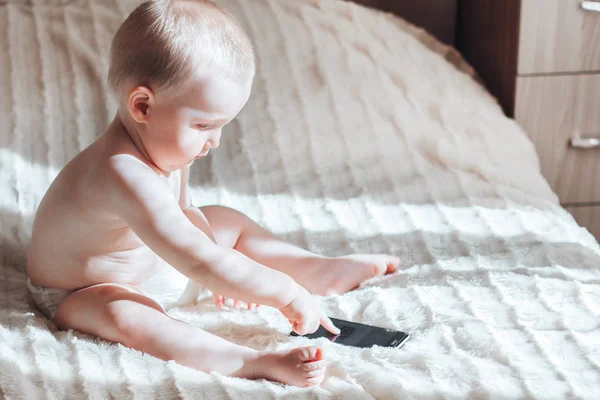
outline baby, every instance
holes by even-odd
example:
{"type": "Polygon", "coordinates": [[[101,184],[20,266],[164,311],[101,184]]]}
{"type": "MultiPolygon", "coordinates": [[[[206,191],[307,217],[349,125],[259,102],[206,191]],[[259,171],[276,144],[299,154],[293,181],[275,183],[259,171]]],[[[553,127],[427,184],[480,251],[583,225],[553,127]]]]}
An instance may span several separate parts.
{"type": "Polygon", "coordinates": [[[313,333],[321,324],[332,333],[339,333],[311,294],[328,295],[350,291],[366,279],[393,272],[400,262],[397,257],[385,255],[354,255],[332,258],[315,254],[282,241],[236,210],[216,205],[198,208],[191,205],[187,187],[191,163],[218,147],[223,127],[237,115],[248,100],[255,72],[254,55],[251,43],[233,17],[209,1],[155,0],[139,5],[121,25],[112,42],[108,82],[118,101],[118,113],[102,135],[66,165],[46,192],[35,217],[27,265],[28,286],[39,309],[62,329],[74,329],[200,370],[253,379],[264,378],[298,386],[318,385],[324,380],[325,362],[321,349],[317,345],[281,351],[257,351],[230,342],[167,315],[162,306],[143,289],[145,284],[165,271],[174,269],[212,291],[219,305],[226,298],[277,308],[298,334],[313,333]]]}

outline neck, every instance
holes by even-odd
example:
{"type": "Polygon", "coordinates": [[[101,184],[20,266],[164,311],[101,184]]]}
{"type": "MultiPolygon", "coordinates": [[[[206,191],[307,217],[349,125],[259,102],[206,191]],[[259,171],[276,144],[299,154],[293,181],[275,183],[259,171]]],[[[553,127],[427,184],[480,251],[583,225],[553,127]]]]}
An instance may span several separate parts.
{"type": "Polygon", "coordinates": [[[159,174],[168,177],[170,176],[170,172],[161,170],[152,160],[141,139],[140,131],[132,120],[119,111],[118,111],[111,124],[117,133],[121,134],[128,138],[137,149],[149,166],[159,174]]]}

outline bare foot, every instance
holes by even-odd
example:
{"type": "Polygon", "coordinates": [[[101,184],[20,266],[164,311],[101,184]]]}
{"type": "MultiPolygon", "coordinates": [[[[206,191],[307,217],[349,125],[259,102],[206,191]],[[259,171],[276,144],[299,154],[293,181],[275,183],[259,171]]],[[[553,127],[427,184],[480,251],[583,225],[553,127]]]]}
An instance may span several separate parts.
{"type": "Polygon", "coordinates": [[[308,346],[289,350],[281,351],[261,352],[257,357],[247,361],[237,375],[238,376],[253,379],[260,379],[262,378],[302,387],[317,386],[323,382],[325,375],[325,365],[321,348],[314,346],[308,346]]]}
{"type": "Polygon", "coordinates": [[[310,262],[310,266],[305,265],[301,267],[305,273],[300,276],[294,278],[311,293],[321,295],[341,294],[354,289],[364,281],[371,278],[394,272],[400,263],[400,259],[394,256],[382,254],[354,254],[333,258],[321,258],[310,262]]]}

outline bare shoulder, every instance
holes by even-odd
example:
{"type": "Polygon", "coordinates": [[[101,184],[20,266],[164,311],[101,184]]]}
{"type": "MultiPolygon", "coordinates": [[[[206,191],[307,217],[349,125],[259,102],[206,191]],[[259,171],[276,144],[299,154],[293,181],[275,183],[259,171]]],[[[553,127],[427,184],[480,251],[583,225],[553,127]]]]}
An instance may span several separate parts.
{"type": "Polygon", "coordinates": [[[132,142],[123,135],[115,132],[107,131],[105,143],[102,147],[101,157],[98,161],[99,176],[103,184],[101,185],[108,195],[117,196],[140,194],[148,194],[160,192],[168,189],[163,178],[144,160],[142,155],[132,142]]]}
{"type": "Polygon", "coordinates": [[[134,155],[126,153],[119,154],[115,154],[105,160],[106,178],[106,189],[109,195],[119,202],[126,200],[143,203],[152,201],[162,197],[169,192],[168,182],[144,162],[134,155]]]}
{"type": "Polygon", "coordinates": [[[109,156],[104,160],[104,166],[113,178],[121,177],[125,177],[131,174],[142,173],[146,172],[150,178],[153,174],[158,180],[159,178],[157,173],[138,157],[127,152],[123,152],[119,153],[116,153],[109,156]]]}
{"type": "Polygon", "coordinates": [[[158,210],[177,206],[176,198],[171,187],[172,182],[175,178],[174,172],[171,179],[166,177],[146,160],[128,136],[117,130],[108,130],[105,134],[104,143],[100,146],[101,150],[97,160],[96,177],[103,193],[99,196],[104,199],[106,208],[120,217],[126,219],[134,216],[143,217],[158,210]]]}

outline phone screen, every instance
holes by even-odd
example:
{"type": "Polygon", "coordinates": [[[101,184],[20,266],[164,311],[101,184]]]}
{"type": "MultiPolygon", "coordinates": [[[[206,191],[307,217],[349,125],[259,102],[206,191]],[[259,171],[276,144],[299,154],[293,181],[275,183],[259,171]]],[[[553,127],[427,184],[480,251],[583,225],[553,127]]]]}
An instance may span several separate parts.
{"type": "MultiPolygon", "coordinates": [[[[325,337],[334,342],[350,346],[367,348],[375,345],[387,347],[402,347],[406,341],[410,338],[410,334],[394,330],[331,318],[332,321],[341,331],[339,335],[334,335],[327,331],[324,327],[320,326],[316,332],[302,337],[313,338],[325,337]]],[[[298,336],[293,331],[292,336],[298,336]]]]}

